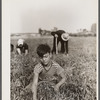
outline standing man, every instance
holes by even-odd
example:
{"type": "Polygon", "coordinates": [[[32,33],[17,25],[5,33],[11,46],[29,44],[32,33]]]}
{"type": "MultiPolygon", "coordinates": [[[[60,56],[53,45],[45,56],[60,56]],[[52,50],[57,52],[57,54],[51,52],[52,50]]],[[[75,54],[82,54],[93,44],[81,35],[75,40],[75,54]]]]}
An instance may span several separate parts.
{"type": "Polygon", "coordinates": [[[63,30],[56,30],[58,31],[51,32],[51,36],[52,34],[54,38],[53,41],[53,48],[52,53],[56,53],[56,49],[57,49],[59,41],[61,44],[61,53],[64,53],[68,55],[68,44],[69,34],[67,33],[63,30]],[[57,42],[56,44],[56,40],[57,38],[57,42]]]}
{"type": "Polygon", "coordinates": [[[26,44],[24,39],[19,39],[17,43],[16,50],[17,48],[17,52],[19,55],[23,54],[27,55],[28,53],[28,47],[27,42],[26,44]]]}

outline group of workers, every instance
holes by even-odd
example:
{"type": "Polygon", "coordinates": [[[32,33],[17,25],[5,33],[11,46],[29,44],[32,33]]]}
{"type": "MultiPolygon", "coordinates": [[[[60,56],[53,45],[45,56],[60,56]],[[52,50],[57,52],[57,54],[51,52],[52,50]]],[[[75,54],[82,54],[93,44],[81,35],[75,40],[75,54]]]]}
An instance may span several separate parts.
{"type": "MultiPolygon", "coordinates": [[[[55,53],[57,54],[58,53],[57,49],[59,41],[61,44],[61,52],[67,54],[68,54],[68,42],[69,36],[65,31],[61,30],[56,30],[58,31],[54,31],[50,33],[52,34],[54,38],[53,39],[53,49],[51,50],[50,46],[47,44],[42,44],[38,45],[37,49],[36,50],[36,51],[38,55],[40,60],[39,61],[37,65],[35,65],[33,75],[33,81],[24,88],[30,87],[31,90],[33,94],[33,100],[37,100],[37,92],[38,82],[43,81],[55,82],[54,85],[55,83],[54,88],[54,89],[57,93],[59,91],[59,87],[63,84],[65,83],[66,79],[65,70],[56,62],[52,59],[52,55],[50,54],[55,53]],[[61,78],[58,78],[59,77],[61,78]]],[[[19,55],[23,53],[26,55],[28,54],[29,50],[28,51],[28,46],[25,42],[24,39],[19,39],[16,46],[16,51],[19,55]]],[[[14,48],[12,44],[11,46],[11,50],[12,52],[14,48]]]]}
{"type": "MultiPolygon", "coordinates": [[[[60,52],[65,54],[68,55],[68,46],[69,34],[67,33],[63,30],[56,30],[55,32],[55,30],[51,32],[51,34],[53,37],[53,46],[52,53],[58,54],[58,47],[59,41],[61,44],[61,48],[60,52]]],[[[26,55],[27,55],[29,51],[28,46],[28,45],[25,41],[24,39],[19,39],[17,42],[16,49],[16,53],[20,55],[23,53],[26,55]]],[[[11,52],[13,52],[14,48],[14,46],[15,45],[11,44],[11,52]]]]}

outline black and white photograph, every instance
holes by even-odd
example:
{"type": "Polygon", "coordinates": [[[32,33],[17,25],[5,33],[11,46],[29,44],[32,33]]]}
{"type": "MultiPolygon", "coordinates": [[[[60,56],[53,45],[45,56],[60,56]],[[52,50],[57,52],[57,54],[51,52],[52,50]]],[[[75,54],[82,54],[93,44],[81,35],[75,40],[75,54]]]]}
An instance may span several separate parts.
{"type": "Polygon", "coordinates": [[[2,35],[3,41],[3,55],[5,56],[3,59],[3,64],[2,69],[3,73],[2,78],[3,76],[3,89],[2,96],[3,100],[62,100],[98,100],[98,0],[7,0],[3,0],[3,31],[2,35]],[[7,93],[8,97],[3,94],[7,93]]]}

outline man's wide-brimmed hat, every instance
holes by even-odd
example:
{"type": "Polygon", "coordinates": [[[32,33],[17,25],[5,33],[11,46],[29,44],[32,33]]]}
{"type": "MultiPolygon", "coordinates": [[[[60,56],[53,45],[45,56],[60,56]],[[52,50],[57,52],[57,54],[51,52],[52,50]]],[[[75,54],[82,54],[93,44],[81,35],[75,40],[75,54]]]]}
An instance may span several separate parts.
{"type": "Polygon", "coordinates": [[[63,33],[61,36],[62,40],[65,41],[69,40],[69,34],[67,33],[63,33]]]}
{"type": "Polygon", "coordinates": [[[18,43],[18,45],[22,44],[23,46],[24,40],[25,39],[19,39],[17,43],[18,43]]]}

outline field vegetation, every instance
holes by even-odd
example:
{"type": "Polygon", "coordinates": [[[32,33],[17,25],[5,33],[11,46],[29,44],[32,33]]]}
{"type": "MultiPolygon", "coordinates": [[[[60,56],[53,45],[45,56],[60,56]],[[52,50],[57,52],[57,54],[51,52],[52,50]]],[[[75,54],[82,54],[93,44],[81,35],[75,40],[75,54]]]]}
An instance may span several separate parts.
{"type": "MultiPolygon", "coordinates": [[[[38,86],[38,99],[41,100],[97,100],[97,87],[96,89],[97,83],[97,63],[96,44],[96,37],[71,37],[69,41],[69,54],[68,58],[65,54],[52,55],[52,59],[53,59],[57,62],[65,69],[66,73],[66,77],[67,79],[65,84],[60,87],[60,90],[58,94],[56,94],[51,86],[52,84],[44,82],[40,83],[38,86]]],[[[30,89],[26,89],[26,86],[30,84],[32,81],[33,77],[33,73],[34,67],[38,62],[38,57],[36,53],[36,49],[38,45],[42,43],[46,43],[50,45],[51,49],[52,48],[53,40],[52,38],[45,38],[41,37],[43,38],[27,38],[25,39],[29,46],[29,54],[26,56],[22,55],[22,56],[17,55],[15,51],[11,53],[11,68],[11,74],[10,79],[11,77],[11,84],[10,82],[11,88],[11,100],[32,100],[32,93],[30,89]]],[[[15,47],[16,48],[17,39],[13,38],[15,39],[11,39],[11,42],[15,47]]],[[[60,46],[59,44],[59,48],[60,50],[60,46]]]]}

